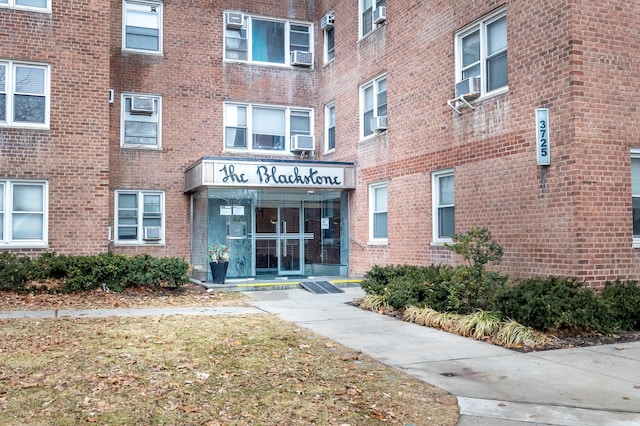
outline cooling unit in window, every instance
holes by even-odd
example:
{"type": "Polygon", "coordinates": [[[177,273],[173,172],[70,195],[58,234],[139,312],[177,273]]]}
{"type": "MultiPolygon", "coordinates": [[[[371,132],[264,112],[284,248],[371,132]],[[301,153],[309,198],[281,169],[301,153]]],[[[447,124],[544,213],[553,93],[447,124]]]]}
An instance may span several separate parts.
{"type": "Polygon", "coordinates": [[[241,29],[244,25],[244,17],[242,13],[236,12],[227,12],[225,15],[225,27],[229,29],[241,29]]]}
{"type": "Polygon", "coordinates": [[[303,152],[314,151],[314,137],[307,135],[294,135],[291,139],[291,152],[303,152]]]}
{"type": "Polygon", "coordinates": [[[375,132],[379,132],[386,131],[387,129],[387,116],[376,116],[372,118],[372,127],[375,132]]]}
{"type": "Polygon", "coordinates": [[[386,7],[384,6],[379,6],[374,10],[373,15],[373,23],[376,24],[380,24],[386,21],[386,7]]]}
{"type": "Polygon", "coordinates": [[[334,25],[334,15],[331,13],[327,13],[329,14],[324,15],[321,20],[321,29],[326,30],[330,30],[334,25]]]}
{"type": "Polygon", "coordinates": [[[152,97],[142,96],[133,96],[131,103],[131,114],[145,114],[149,115],[154,113],[154,100],[152,97]]]}
{"type": "Polygon", "coordinates": [[[291,51],[291,65],[295,66],[299,66],[310,67],[313,62],[313,55],[311,52],[307,52],[298,50],[291,51]]]}
{"type": "Polygon", "coordinates": [[[157,226],[145,226],[147,227],[143,227],[143,239],[146,241],[159,241],[161,238],[161,228],[157,226]]]}
{"type": "Polygon", "coordinates": [[[480,96],[481,90],[481,84],[480,77],[472,77],[463,80],[456,84],[455,88],[456,94],[456,98],[463,98],[466,100],[474,99],[480,96]]]}

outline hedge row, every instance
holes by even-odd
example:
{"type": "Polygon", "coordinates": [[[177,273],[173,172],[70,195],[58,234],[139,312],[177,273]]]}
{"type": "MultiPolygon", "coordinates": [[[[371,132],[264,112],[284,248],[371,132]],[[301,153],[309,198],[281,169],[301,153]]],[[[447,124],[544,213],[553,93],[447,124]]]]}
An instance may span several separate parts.
{"type": "Polygon", "coordinates": [[[145,254],[130,256],[111,254],[102,254],[91,256],[78,256],[58,255],[54,253],[46,253],[36,258],[21,256],[8,252],[1,252],[0,257],[0,290],[19,292],[54,292],[67,293],[98,288],[106,285],[110,290],[119,292],[128,287],[147,286],[157,287],[164,286],[180,287],[188,282],[189,264],[182,259],[170,257],[158,258],[145,254]]]}

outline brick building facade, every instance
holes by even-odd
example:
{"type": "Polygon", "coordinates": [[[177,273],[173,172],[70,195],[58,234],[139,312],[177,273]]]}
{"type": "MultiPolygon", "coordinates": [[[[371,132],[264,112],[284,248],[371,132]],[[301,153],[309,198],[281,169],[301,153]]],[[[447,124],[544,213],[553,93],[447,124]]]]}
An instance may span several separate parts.
{"type": "Polygon", "coordinates": [[[634,68],[640,57],[637,28],[640,5],[620,0],[591,4],[575,1],[402,1],[366,0],[271,1],[109,0],[0,0],[0,134],[1,248],[22,253],[148,253],[158,256],[180,256],[192,262],[201,276],[207,272],[206,248],[220,242],[232,247],[230,278],[282,275],[362,275],[375,264],[456,262],[443,243],[472,226],[489,228],[506,253],[500,270],[513,276],[574,275],[597,287],[609,279],[640,279],[640,146],[635,103],[640,81],[634,68]],[[542,130],[535,110],[548,113],[542,130]]]}

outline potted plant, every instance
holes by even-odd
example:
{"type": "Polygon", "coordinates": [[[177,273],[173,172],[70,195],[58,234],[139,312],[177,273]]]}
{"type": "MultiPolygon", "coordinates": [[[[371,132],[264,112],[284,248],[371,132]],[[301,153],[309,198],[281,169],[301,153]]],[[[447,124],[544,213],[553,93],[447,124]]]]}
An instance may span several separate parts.
{"type": "Polygon", "coordinates": [[[224,284],[230,256],[229,247],[223,244],[216,243],[210,246],[208,250],[208,255],[210,263],[210,267],[212,274],[213,282],[219,284],[224,284]]]}

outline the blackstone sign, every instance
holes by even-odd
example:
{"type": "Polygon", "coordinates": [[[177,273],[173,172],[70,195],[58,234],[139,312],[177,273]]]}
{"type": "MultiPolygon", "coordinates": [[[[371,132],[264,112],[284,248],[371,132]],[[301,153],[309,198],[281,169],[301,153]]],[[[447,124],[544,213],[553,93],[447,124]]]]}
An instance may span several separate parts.
{"type": "Polygon", "coordinates": [[[320,188],[349,189],[355,187],[355,175],[353,163],[322,162],[270,161],[255,161],[212,159],[202,159],[188,169],[185,173],[185,192],[191,191],[201,186],[295,188],[320,188]]]}

